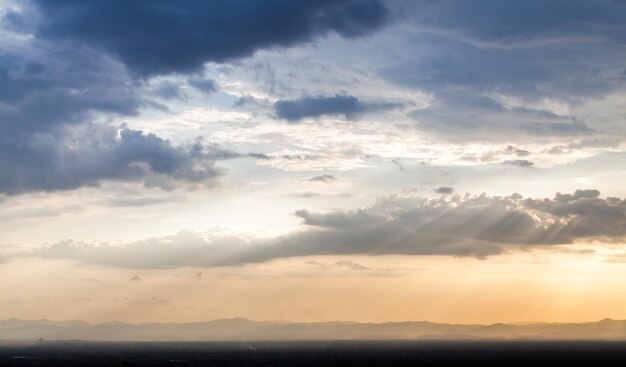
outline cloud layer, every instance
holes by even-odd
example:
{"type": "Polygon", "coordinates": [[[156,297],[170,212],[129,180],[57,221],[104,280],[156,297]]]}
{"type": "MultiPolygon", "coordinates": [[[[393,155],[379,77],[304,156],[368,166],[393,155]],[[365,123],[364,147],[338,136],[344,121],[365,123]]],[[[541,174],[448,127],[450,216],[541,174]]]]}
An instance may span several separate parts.
{"type": "MultiPolygon", "coordinates": [[[[145,78],[162,74],[200,72],[205,62],[222,62],[252,55],[257,49],[293,46],[333,32],[348,38],[362,36],[383,26],[390,18],[387,10],[378,0],[293,2],[279,0],[260,3],[232,1],[173,3],[169,1],[145,1],[141,2],[103,1],[85,2],[68,0],[57,2],[41,0],[23,4],[21,11],[7,10],[2,16],[1,26],[13,33],[12,41],[0,46],[0,170],[11,173],[0,177],[0,194],[18,194],[31,191],[67,190],[98,183],[105,180],[142,181],[147,185],[172,186],[173,181],[214,184],[213,178],[223,172],[214,167],[215,160],[224,158],[219,149],[192,144],[177,146],[157,136],[126,128],[118,131],[110,121],[116,118],[138,115],[145,108],[168,109],[153,99],[170,100],[187,98],[179,84],[168,81],[149,83],[145,78]]],[[[190,75],[187,82],[193,88],[207,94],[217,92],[217,84],[212,80],[190,75]]]]}
{"type": "Polygon", "coordinates": [[[186,73],[200,71],[205,62],[222,62],[250,56],[258,49],[274,47],[286,47],[309,41],[334,31],[345,37],[358,37],[377,29],[387,22],[389,15],[384,5],[377,0],[335,1],[293,1],[275,0],[259,2],[217,0],[208,2],[196,0],[180,3],[168,1],[92,1],[88,2],[73,0],[56,1],[36,0],[44,16],[37,30],[39,37],[56,40],[77,42],[102,49],[118,58],[134,72],[143,76],[174,73],[186,73]]]}
{"type": "Polygon", "coordinates": [[[222,174],[223,170],[215,167],[214,162],[226,153],[212,146],[206,146],[199,142],[184,146],[173,146],[170,142],[152,134],[146,134],[141,131],[124,128],[119,130],[105,125],[81,125],[80,128],[68,129],[64,137],[32,136],[27,146],[13,146],[13,150],[0,161],[7,174],[0,175],[0,192],[7,194],[17,194],[30,191],[52,191],[73,189],[81,187],[98,185],[102,180],[133,181],[143,181],[146,185],[160,187],[166,189],[174,187],[176,181],[195,183],[209,182],[222,174]]]}
{"type": "Polygon", "coordinates": [[[517,137],[543,140],[571,138],[600,133],[592,128],[593,122],[574,117],[570,108],[623,91],[626,79],[622,61],[626,55],[622,46],[626,40],[623,24],[626,17],[626,7],[623,2],[607,0],[595,1],[541,1],[503,2],[484,0],[468,3],[460,0],[403,2],[401,6],[409,31],[402,41],[406,51],[397,53],[394,61],[378,68],[379,75],[400,86],[427,92],[433,98],[429,106],[411,113],[419,130],[442,139],[460,141],[493,141],[504,138],[511,142],[517,137]]]}
{"type": "Polygon", "coordinates": [[[375,204],[360,209],[322,213],[299,210],[295,214],[302,219],[305,229],[288,235],[272,239],[247,238],[233,235],[203,234],[184,232],[169,237],[148,239],[124,244],[94,243],[70,240],[27,251],[8,246],[4,252],[4,259],[20,256],[31,256],[53,259],[68,259],[84,263],[127,268],[162,268],[191,266],[206,267],[258,263],[280,258],[319,255],[386,255],[445,255],[484,258],[517,248],[570,244],[580,240],[623,241],[626,237],[626,201],[618,198],[600,198],[598,190],[578,190],[572,194],[558,194],[552,199],[526,199],[517,194],[505,197],[483,195],[433,199],[414,197],[387,197],[379,199],[375,204]]]}
{"type": "Polygon", "coordinates": [[[354,119],[367,112],[388,110],[400,107],[396,104],[392,103],[367,103],[360,101],[357,97],[341,94],[337,94],[330,97],[321,96],[313,97],[305,97],[294,100],[280,100],[275,103],[274,107],[277,117],[293,122],[308,118],[316,118],[325,115],[337,115],[342,116],[347,119],[354,119]]]}

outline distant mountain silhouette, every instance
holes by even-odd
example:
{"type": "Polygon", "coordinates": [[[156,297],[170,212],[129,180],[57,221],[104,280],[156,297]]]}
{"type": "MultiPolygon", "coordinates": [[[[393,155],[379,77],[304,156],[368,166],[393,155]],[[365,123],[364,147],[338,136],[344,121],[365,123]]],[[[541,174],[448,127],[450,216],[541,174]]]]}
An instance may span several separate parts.
{"type": "Polygon", "coordinates": [[[83,340],[106,341],[200,341],[223,340],[325,340],[376,339],[444,339],[448,340],[477,339],[525,339],[548,340],[626,340],[626,320],[617,320],[605,319],[597,322],[581,323],[545,323],[523,324],[461,325],[426,322],[392,322],[375,324],[371,323],[340,322],[293,323],[281,321],[259,322],[241,318],[191,323],[148,323],[134,324],[115,321],[97,324],[90,324],[81,320],[62,321],[40,320],[23,320],[13,319],[0,321],[0,340],[83,340]]]}

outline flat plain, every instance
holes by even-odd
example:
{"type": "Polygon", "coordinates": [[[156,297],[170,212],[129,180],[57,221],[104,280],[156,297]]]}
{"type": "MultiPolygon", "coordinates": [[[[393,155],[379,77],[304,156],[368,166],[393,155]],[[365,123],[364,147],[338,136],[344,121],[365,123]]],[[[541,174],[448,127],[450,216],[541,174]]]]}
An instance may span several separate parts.
{"type": "Polygon", "coordinates": [[[0,342],[0,366],[6,366],[554,366],[558,365],[577,366],[626,366],[626,342],[618,341],[421,341],[345,341],[233,342],[94,342],[74,341],[0,342]]]}

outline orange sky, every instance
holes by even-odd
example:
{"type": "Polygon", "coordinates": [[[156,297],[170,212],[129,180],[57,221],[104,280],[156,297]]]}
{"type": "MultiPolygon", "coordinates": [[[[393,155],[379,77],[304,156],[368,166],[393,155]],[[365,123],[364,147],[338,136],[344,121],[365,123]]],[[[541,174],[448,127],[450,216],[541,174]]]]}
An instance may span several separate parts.
{"type": "Polygon", "coordinates": [[[574,252],[560,253],[545,249],[503,255],[486,260],[446,257],[359,256],[347,258],[327,257],[296,258],[234,268],[156,270],[136,271],[74,264],[68,261],[24,259],[0,266],[0,314],[18,318],[81,319],[92,322],[115,320],[134,322],[184,322],[236,317],[264,320],[312,321],[349,320],[364,322],[419,320],[452,323],[529,322],[534,321],[577,322],[598,320],[607,317],[626,320],[626,265],[609,261],[620,249],[613,247],[602,247],[604,252],[582,255],[574,252]]]}

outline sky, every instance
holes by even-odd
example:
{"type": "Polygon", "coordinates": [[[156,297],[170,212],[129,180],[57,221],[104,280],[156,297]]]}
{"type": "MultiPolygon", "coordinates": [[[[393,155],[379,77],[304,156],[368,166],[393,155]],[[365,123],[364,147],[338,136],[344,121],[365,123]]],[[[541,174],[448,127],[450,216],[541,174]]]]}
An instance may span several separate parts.
{"type": "Polygon", "coordinates": [[[340,320],[371,322],[418,320],[457,323],[531,322],[538,321],[577,322],[626,317],[626,106],[626,2],[614,0],[304,0],[127,1],[115,0],[0,0],[0,314],[4,318],[145,322],[187,322],[236,317],[306,322],[340,320]]]}

